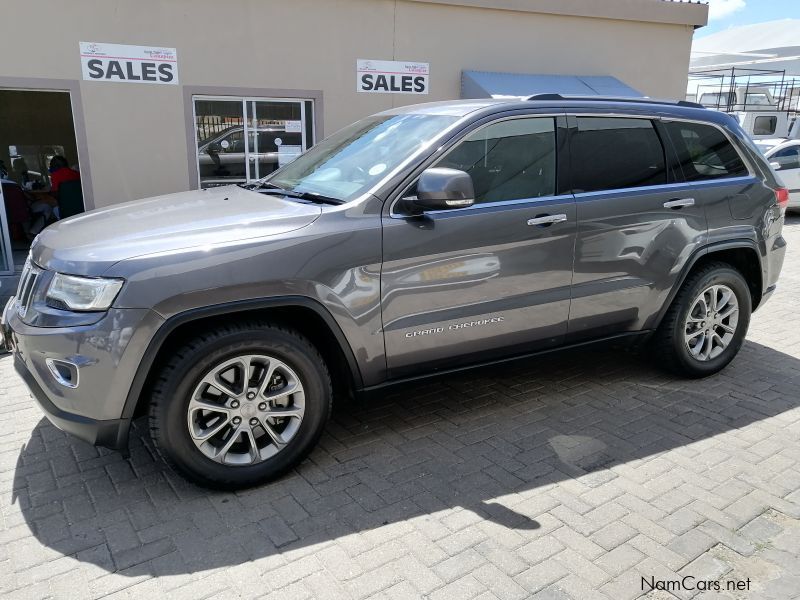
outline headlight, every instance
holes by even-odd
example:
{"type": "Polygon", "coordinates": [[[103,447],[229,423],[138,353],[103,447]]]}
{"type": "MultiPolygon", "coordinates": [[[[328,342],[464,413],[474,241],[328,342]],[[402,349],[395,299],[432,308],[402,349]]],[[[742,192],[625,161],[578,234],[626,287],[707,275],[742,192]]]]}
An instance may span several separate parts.
{"type": "Polygon", "coordinates": [[[46,303],[55,308],[77,311],[103,311],[109,308],[123,285],[123,280],[117,279],[88,278],[56,273],[53,278],[46,294],[46,303]]]}

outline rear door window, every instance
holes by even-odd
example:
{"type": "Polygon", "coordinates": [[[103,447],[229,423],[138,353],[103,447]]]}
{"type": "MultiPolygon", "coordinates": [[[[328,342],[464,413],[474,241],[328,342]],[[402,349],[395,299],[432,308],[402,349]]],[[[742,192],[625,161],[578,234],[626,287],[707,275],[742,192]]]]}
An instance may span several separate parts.
{"type": "Polygon", "coordinates": [[[663,126],[668,133],[676,151],[676,170],[683,173],[685,181],[690,182],[748,175],[748,170],[737,151],[722,131],[713,126],[698,123],[680,122],[664,122],[663,126]]]}
{"type": "Polygon", "coordinates": [[[667,183],[666,165],[664,148],[651,121],[647,119],[607,117],[577,117],[577,131],[573,134],[571,144],[571,180],[574,193],[622,189],[663,184],[667,183]]]}

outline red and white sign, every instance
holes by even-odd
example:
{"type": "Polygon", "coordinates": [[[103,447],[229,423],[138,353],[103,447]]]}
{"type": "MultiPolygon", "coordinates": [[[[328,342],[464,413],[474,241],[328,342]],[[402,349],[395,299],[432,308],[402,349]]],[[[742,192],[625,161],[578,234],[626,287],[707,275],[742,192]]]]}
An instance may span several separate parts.
{"type": "Polygon", "coordinates": [[[357,91],[367,93],[429,94],[429,63],[357,59],[357,91]]]}
{"type": "Polygon", "coordinates": [[[136,46],[89,42],[80,42],[80,54],[83,79],[92,81],[144,83],[178,85],[177,53],[175,48],[136,46]]]}

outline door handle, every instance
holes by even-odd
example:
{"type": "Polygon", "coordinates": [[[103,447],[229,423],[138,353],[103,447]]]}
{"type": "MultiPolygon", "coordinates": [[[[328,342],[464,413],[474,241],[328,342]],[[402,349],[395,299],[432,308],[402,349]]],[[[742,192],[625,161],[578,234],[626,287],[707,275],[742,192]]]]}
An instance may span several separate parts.
{"type": "Polygon", "coordinates": [[[554,215],[544,215],[533,218],[527,221],[527,225],[532,226],[548,226],[552,224],[563,222],[567,220],[567,214],[556,214],[554,215]]]}
{"type": "Polygon", "coordinates": [[[695,198],[684,198],[682,199],[676,199],[665,202],[663,205],[666,208],[675,209],[679,209],[684,207],[693,206],[695,205],[695,198]]]}

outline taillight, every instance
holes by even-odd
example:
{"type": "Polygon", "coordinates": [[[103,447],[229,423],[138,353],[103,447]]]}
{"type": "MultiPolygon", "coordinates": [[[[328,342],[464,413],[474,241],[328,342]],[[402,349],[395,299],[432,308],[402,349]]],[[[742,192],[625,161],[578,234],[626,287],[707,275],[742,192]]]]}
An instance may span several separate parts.
{"type": "Polygon", "coordinates": [[[789,194],[789,190],[786,188],[779,188],[775,190],[776,201],[780,208],[784,210],[788,207],[790,195],[789,194]]]}

